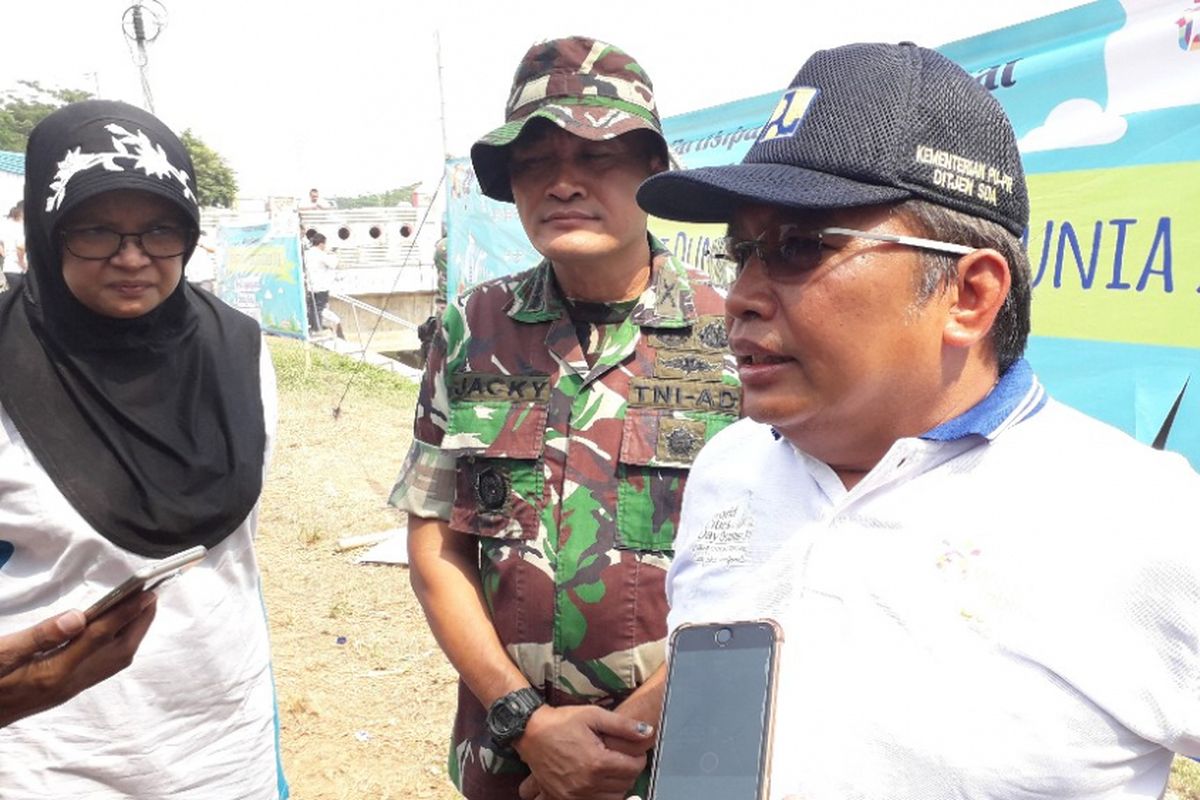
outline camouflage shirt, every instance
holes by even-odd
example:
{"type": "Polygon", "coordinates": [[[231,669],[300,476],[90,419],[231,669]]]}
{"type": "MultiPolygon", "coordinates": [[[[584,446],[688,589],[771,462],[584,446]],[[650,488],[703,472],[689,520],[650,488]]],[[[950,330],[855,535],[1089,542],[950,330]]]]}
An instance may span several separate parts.
{"type": "MultiPolygon", "coordinates": [[[[741,396],[724,326],[723,299],[702,274],[687,269],[653,239],[651,283],[621,322],[594,325],[585,349],[547,261],[526,272],[479,285],[446,312],[442,335],[434,340],[418,402],[412,446],[391,499],[396,506],[418,516],[448,520],[452,530],[480,538],[482,588],[501,642],[528,680],[553,705],[593,702],[614,707],[663,663],[667,608],[664,587],[688,468],[704,442],[738,417],[741,396]]],[[[488,784],[523,773],[523,765],[493,752],[483,724],[486,710],[461,686],[450,775],[469,798],[515,797],[515,790],[496,791],[488,784]]]]}

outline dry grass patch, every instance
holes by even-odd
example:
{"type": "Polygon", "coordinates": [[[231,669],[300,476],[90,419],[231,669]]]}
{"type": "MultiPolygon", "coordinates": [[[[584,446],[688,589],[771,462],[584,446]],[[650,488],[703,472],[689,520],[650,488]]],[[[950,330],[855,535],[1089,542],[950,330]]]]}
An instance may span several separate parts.
{"type": "Polygon", "coordinates": [[[1172,764],[1172,773],[1166,800],[1200,800],[1200,763],[1186,758],[1177,757],[1172,764]]]}
{"type": "Polygon", "coordinates": [[[403,567],[355,565],[356,552],[336,553],[333,548],[340,537],[381,531],[402,525],[402,517],[385,502],[410,440],[415,386],[395,376],[290,340],[271,340],[280,391],[280,422],[263,501],[258,548],[270,621],[285,771],[297,800],[448,799],[457,797],[445,776],[446,750],[453,711],[455,676],[428,631],[403,567]],[[350,389],[333,416],[349,381],[350,389]]]}

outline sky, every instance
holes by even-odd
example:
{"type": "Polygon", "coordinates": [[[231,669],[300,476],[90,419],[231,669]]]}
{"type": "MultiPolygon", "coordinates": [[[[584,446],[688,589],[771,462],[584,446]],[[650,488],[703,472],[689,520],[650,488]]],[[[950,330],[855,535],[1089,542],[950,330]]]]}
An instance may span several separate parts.
{"type": "MultiPolygon", "coordinates": [[[[668,116],[785,88],[811,51],[856,41],[911,41],[932,47],[1079,5],[1081,0],[832,1],[668,2],[649,0],[495,2],[490,0],[161,0],[167,24],[145,50],[155,113],[176,131],[190,130],[219,152],[236,172],[241,196],[305,195],[312,186],[328,197],[381,192],[420,181],[427,197],[438,187],[444,155],[465,156],[475,139],[503,122],[504,105],[516,64],[533,41],[568,35],[587,35],[615,44],[638,60],[653,80],[660,115],[668,116]]],[[[134,46],[122,32],[122,16],[136,0],[46,0],[36,3],[5,3],[0,15],[0,91],[24,78],[144,105],[134,46]]]]}

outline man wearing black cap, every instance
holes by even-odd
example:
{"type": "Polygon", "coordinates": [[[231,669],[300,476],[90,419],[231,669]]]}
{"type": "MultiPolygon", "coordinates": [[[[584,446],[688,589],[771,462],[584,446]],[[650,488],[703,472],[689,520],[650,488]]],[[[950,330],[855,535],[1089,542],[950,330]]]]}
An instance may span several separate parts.
{"type": "Polygon", "coordinates": [[[587,38],[573,37],[534,44],[518,67],[503,124],[472,147],[472,163],[483,193],[515,205],[530,242],[546,258],[534,268],[475,287],[448,309],[430,347],[410,452],[391,500],[408,513],[411,580],[435,635],[461,677],[450,773],[462,793],[473,800],[545,797],[620,800],[642,774],[657,717],[657,682],[666,631],[665,579],[689,467],[703,442],[737,418],[739,393],[725,334],[723,300],[702,275],[686,268],[647,233],[646,216],[634,198],[641,181],[667,167],[667,152],[649,78],[637,62],[617,47],[587,38]]]}
{"type": "Polygon", "coordinates": [[[691,221],[726,222],[737,278],[726,299],[730,339],[744,388],[744,419],[712,439],[694,464],[668,583],[672,629],[683,622],[772,617],[784,628],[771,786],[772,798],[1158,798],[1165,786],[1173,753],[1200,755],[1200,559],[1193,503],[1200,479],[1178,455],[1159,453],[1050,399],[1022,356],[1030,325],[1030,270],[1021,239],[1028,221],[1028,197],[1013,130],[1000,105],[972,78],[938,53],[912,45],[857,44],[816,53],[801,69],[742,164],[655,175],[639,189],[639,203],[652,214],[691,221]]]}

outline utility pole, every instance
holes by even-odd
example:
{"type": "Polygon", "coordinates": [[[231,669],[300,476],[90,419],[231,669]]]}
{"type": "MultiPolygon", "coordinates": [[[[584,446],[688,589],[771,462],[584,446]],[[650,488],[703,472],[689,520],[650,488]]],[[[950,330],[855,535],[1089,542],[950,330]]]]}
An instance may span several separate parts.
{"type": "Polygon", "coordinates": [[[93,97],[98,98],[102,97],[100,86],[99,73],[96,71],[82,73],[84,78],[90,78],[93,86],[93,97]]]}
{"type": "Polygon", "coordinates": [[[449,159],[450,155],[447,142],[445,112],[444,91],[442,76],[443,71],[442,67],[440,43],[440,31],[435,29],[435,43],[439,96],[440,118],[443,149],[443,155],[444,159],[449,159]]]}
{"type": "Polygon", "coordinates": [[[136,0],[135,4],[126,9],[122,17],[122,28],[125,36],[130,43],[131,54],[139,72],[145,108],[151,113],[155,113],[153,98],[148,76],[148,62],[147,45],[156,40],[166,26],[167,16],[165,6],[158,0],[136,0]]]}

